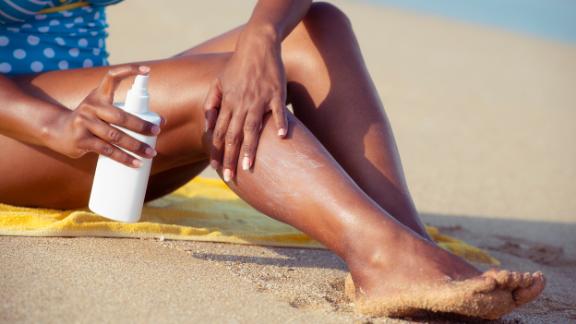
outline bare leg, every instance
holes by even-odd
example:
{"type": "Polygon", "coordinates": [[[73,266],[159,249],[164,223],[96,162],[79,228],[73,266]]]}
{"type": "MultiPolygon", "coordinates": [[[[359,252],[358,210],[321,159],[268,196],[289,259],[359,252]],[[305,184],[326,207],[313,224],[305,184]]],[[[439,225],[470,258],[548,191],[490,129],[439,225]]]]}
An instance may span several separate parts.
{"type": "Polygon", "coordinates": [[[382,315],[410,315],[419,310],[450,312],[486,318],[497,318],[518,306],[535,298],[544,287],[544,279],[541,274],[523,274],[506,271],[492,271],[482,274],[469,264],[427,241],[393,218],[364,193],[323,147],[308,129],[292,117],[288,140],[280,140],[275,135],[272,123],[265,123],[254,168],[251,172],[242,172],[238,174],[235,182],[229,184],[242,198],[261,211],[279,220],[293,225],[321,242],[343,259],[349,267],[353,280],[348,283],[352,290],[352,295],[364,312],[382,315]]]}
{"type": "MultiPolygon", "coordinates": [[[[210,82],[220,67],[226,62],[228,55],[212,54],[149,62],[145,62],[152,68],[150,84],[151,100],[151,109],[166,118],[167,122],[158,138],[157,147],[158,154],[154,160],[146,200],[152,199],[175,190],[201,171],[207,164],[207,158],[202,145],[203,131],[201,125],[205,119],[200,108],[210,82]]],[[[25,144],[0,134],[0,150],[3,156],[0,160],[0,202],[25,206],[37,206],[57,208],[70,208],[85,207],[87,204],[97,158],[96,154],[88,154],[79,159],[71,159],[42,147],[25,144]]],[[[18,78],[17,82],[32,95],[57,102],[68,108],[72,109],[95,87],[109,67],[50,72],[27,78],[18,78]]],[[[131,80],[121,83],[116,95],[118,99],[124,97],[131,80]]]]}
{"type": "MultiPolygon", "coordinates": [[[[315,3],[303,21],[284,41],[282,51],[289,81],[288,94],[296,115],[313,133],[361,188],[383,208],[398,220],[425,238],[429,239],[416,210],[404,178],[399,155],[389,123],[376,90],[367,71],[357,42],[347,17],[334,6],[324,3],[315,3]]],[[[206,42],[181,54],[186,55],[215,52],[224,52],[233,50],[240,27],[228,33],[206,42]]]]}
{"type": "MultiPolygon", "coordinates": [[[[359,303],[368,306],[364,311],[374,311],[383,304],[380,314],[407,315],[418,309],[442,310],[489,318],[497,317],[518,305],[534,299],[544,287],[544,279],[538,274],[524,276],[513,272],[490,272],[482,275],[469,264],[428,242],[392,217],[366,194],[330,155],[311,132],[296,119],[292,117],[288,140],[281,140],[277,138],[270,123],[265,123],[254,170],[250,172],[240,173],[232,187],[247,202],[271,216],[295,226],[321,242],[341,257],[348,265],[358,291],[359,303]],[[404,296],[403,304],[398,304],[398,295],[404,296]]],[[[203,117],[201,103],[210,80],[219,72],[229,55],[196,55],[149,63],[155,76],[151,82],[152,108],[167,118],[168,122],[158,140],[158,153],[152,170],[156,174],[206,160],[208,139],[203,134],[203,117]]],[[[95,156],[74,160],[0,136],[0,147],[3,153],[13,158],[0,160],[0,171],[3,180],[0,184],[0,200],[10,203],[21,202],[32,205],[56,207],[85,206],[95,163],[95,156]],[[61,192],[52,192],[57,187],[61,192]]],[[[21,85],[36,95],[55,100],[72,109],[95,85],[108,68],[97,68],[74,71],[45,73],[30,79],[20,79],[21,85]]],[[[126,84],[120,88],[119,96],[123,96],[126,90],[126,84]]],[[[186,169],[183,173],[188,178],[192,173],[186,169]]]]}

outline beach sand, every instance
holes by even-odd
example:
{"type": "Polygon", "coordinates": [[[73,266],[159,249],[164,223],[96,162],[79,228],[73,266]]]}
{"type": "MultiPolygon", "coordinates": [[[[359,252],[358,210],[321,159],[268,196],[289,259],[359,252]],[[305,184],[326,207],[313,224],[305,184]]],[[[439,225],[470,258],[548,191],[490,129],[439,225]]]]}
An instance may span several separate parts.
{"type": "MultiPolygon", "coordinates": [[[[505,318],[508,323],[564,323],[576,321],[576,125],[576,45],[569,45],[399,10],[347,2],[336,2],[350,17],[395,132],[411,191],[425,222],[439,227],[445,232],[487,250],[509,269],[525,271],[543,270],[549,280],[542,298],[505,318]]],[[[329,251],[277,248],[210,243],[128,239],[0,237],[0,322],[184,322],[237,323],[256,322],[305,323],[393,323],[402,321],[356,315],[343,296],[344,264],[329,251]]],[[[113,63],[168,57],[246,21],[252,8],[247,1],[170,1],[170,6],[160,7],[157,2],[137,0],[109,8],[111,31],[109,46],[113,63]]],[[[428,319],[440,323],[447,319],[428,319]]]]}

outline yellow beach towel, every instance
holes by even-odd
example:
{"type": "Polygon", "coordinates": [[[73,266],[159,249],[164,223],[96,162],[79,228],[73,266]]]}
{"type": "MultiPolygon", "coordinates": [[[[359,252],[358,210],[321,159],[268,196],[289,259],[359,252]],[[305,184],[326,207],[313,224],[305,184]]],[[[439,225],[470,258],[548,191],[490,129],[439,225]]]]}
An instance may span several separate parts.
{"type": "MultiPolygon", "coordinates": [[[[220,180],[197,177],[171,194],[145,204],[141,221],[133,224],[115,222],[96,215],[87,209],[69,210],[60,210],[19,207],[0,203],[0,235],[37,236],[77,236],[151,238],[220,242],[274,246],[313,248],[324,248],[321,244],[292,227],[274,220],[256,211],[239,198],[220,180]]],[[[471,261],[495,264],[500,263],[483,251],[451,237],[440,234],[437,228],[427,227],[428,232],[443,247],[471,261]]]]}

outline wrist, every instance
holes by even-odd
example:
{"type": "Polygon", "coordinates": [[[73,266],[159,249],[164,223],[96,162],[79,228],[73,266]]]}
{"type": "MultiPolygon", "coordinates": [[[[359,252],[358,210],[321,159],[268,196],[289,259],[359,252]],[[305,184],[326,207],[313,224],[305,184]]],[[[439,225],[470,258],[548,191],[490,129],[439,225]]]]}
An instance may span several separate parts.
{"type": "Polygon", "coordinates": [[[277,27],[269,23],[253,23],[249,22],[242,31],[236,45],[236,50],[241,50],[246,47],[250,47],[254,46],[267,48],[280,49],[281,35],[277,27]]]}
{"type": "Polygon", "coordinates": [[[38,120],[38,127],[37,138],[35,139],[40,145],[45,146],[50,148],[55,141],[57,139],[61,129],[62,122],[72,111],[66,108],[48,104],[49,106],[44,111],[43,117],[38,120]]]}

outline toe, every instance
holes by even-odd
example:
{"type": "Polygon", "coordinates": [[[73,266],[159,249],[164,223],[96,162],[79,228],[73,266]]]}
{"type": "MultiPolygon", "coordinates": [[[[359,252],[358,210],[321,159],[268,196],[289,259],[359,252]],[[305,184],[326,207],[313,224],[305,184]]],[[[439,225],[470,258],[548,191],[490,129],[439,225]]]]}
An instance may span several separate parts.
{"type": "Polygon", "coordinates": [[[510,291],[512,291],[520,287],[527,287],[531,285],[533,279],[530,273],[523,274],[518,272],[514,272],[506,270],[489,270],[483,275],[493,278],[497,283],[499,288],[510,291]]]}
{"type": "Polygon", "coordinates": [[[522,273],[522,278],[520,283],[519,286],[521,288],[527,288],[531,286],[533,282],[533,278],[531,273],[527,272],[526,271],[523,275],[522,273]]]}
{"type": "Polygon", "coordinates": [[[532,301],[538,297],[545,288],[545,278],[540,271],[535,273],[531,275],[531,279],[532,278],[530,286],[523,288],[518,288],[513,292],[513,296],[515,301],[518,306],[525,304],[532,301]]]}
{"type": "Polygon", "coordinates": [[[509,290],[509,284],[512,279],[511,278],[511,272],[504,270],[500,271],[494,275],[494,278],[497,282],[499,287],[503,289],[509,290]]]}
{"type": "Polygon", "coordinates": [[[519,287],[522,280],[523,276],[521,273],[517,272],[512,272],[509,277],[510,281],[508,283],[508,287],[513,290],[519,287]]]}
{"type": "Polygon", "coordinates": [[[475,293],[487,293],[495,290],[498,285],[496,280],[493,277],[489,276],[481,276],[476,278],[470,279],[464,282],[465,283],[470,285],[469,288],[475,293]]]}
{"type": "Polygon", "coordinates": [[[491,268],[483,273],[483,276],[495,277],[501,270],[496,268],[491,268]]]}

